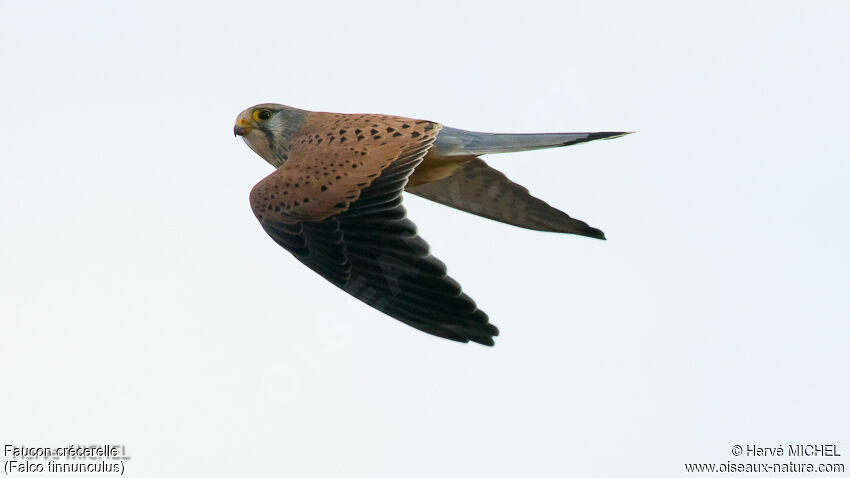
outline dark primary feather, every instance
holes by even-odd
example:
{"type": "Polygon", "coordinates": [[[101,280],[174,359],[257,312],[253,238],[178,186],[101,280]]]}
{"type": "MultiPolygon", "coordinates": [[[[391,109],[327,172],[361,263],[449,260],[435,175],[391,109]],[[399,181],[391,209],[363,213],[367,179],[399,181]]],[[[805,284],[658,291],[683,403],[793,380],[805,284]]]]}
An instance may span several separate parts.
{"type": "Polygon", "coordinates": [[[430,334],[461,342],[471,341],[492,346],[499,329],[488,322],[488,316],[479,309],[471,298],[462,292],[459,284],[447,276],[445,265],[430,254],[428,244],[417,235],[415,225],[407,218],[401,200],[404,183],[431,143],[416,145],[405,150],[399,159],[383,170],[370,186],[361,191],[359,199],[351,203],[347,210],[321,222],[305,222],[288,225],[261,220],[264,229],[279,244],[294,254],[301,262],[356,298],[409,325],[430,334]]]}
{"type": "Polygon", "coordinates": [[[510,180],[502,173],[492,168],[480,159],[476,158],[460,165],[455,173],[449,177],[425,184],[407,188],[408,192],[445,205],[487,218],[525,228],[535,230],[576,234],[605,240],[604,233],[580,220],[575,219],[530,194],[526,188],[510,180]]]}

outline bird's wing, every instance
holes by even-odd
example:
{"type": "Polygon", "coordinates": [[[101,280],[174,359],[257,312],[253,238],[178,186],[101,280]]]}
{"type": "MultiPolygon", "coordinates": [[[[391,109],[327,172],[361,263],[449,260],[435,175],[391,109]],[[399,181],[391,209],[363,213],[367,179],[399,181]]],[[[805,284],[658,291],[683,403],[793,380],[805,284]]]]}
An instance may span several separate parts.
{"type": "Polygon", "coordinates": [[[441,125],[429,122],[382,116],[328,115],[305,122],[305,127],[294,139],[288,162],[255,186],[251,193],[251,205],[264,230],[280,245],[292,253],[303,263],[356,298],[405,323],[428,333],[453,340],[491,345],[499,330],[488,322],[488,318],[446,273],[445,264],[429,254],[429,245],[418,236],[401,203],[403,189],[408,177],[432,144],[441,125]]]}
{"type": "Polygon", "coordinates": [[[525,228],[535,230],[576,234],[601,239],[605,238],[604,233],[582,221],[573,218],[543,201],[531,195],[525,187],[513,182],[500,172],[487,165],[483,160],[476,158],[460,164],[452,175],[435,181],[406,188],[408,192],[445,205],[487,218],[525,228]]]}

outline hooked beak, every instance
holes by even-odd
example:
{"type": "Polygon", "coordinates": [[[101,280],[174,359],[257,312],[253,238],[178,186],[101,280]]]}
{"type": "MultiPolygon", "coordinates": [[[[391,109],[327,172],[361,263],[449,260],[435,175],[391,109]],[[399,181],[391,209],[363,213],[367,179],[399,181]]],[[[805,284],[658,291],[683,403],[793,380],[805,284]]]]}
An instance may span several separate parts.
{"type": "Polygon", "coordinates": [[[243,136],[249,133],[252,128],[245,119],[239,118],[233,128],[234,136],[243,136]]]}

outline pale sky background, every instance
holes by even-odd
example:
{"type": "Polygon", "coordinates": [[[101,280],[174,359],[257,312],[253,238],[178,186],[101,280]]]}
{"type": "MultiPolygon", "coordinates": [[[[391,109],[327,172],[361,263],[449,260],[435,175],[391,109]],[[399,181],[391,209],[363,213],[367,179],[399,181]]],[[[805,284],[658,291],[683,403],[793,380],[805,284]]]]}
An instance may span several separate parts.
{"type": "Polygon", "coordinates": [[[685,476],[684,463],[759,462],[730,454],[734,444],[835,443],[850,467],[850,231],[847,208],[850,203],[850,2],[344,2],[0,2],[0,364],[0,442],[36,446],[125,443],[130,477],[350,477],[685,476]],[[409,215],[454,276],[502,330],[495,348],[458,344],[422,334],[347,296],[297,262],[263,233],[248,207],[248,192],[271,168],[231,132],[240,110],[267,100],[322,111],[387,113],[422,118],[465,129],[504,132],[637,130],[636,136],[554,150],[488,157],[489,162],[548,202],[606,232],[608,242],[518,229],[407,196],[409,215]]]}

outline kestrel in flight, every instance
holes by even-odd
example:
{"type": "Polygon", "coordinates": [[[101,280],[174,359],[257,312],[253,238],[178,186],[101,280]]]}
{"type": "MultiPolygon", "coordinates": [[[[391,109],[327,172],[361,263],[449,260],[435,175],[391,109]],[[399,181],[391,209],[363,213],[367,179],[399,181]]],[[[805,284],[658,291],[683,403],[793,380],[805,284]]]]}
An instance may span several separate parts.
{"type": "Polygon", "coordinates": [[[451,340],[492,345],[498,330],[452,278],[448,277],[445,265],[429,253],[429,245],[419,237],[402,204],[403,190],[467,212],[528,229],[566,233],[604,239],[603,232],[573,218],[530,195],[528,191],[479,159],[479,155],[565,146],[593,140],[620,137],[626,132],[523,134],[497,134],[473,132],[443,126],[434,122],[380,114],[343,114],[307,111],[277,104],[259,104],[238,114],[233,134],[241,136],[251,149],[277,169],[251,189],[250,203],[257,220],[274,241],[294,255],[302,263],[354,297],[396,319],[422,331],[451,340]]]}

